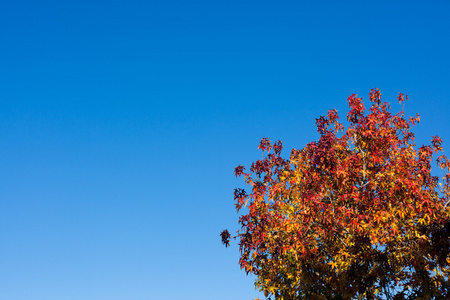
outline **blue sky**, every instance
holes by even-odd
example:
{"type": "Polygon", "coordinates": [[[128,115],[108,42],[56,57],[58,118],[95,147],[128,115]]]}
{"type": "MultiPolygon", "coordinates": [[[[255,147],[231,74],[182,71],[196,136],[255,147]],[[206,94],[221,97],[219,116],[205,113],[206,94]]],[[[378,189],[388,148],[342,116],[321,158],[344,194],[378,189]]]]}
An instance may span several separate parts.
{"type": "Polygon", "coordinates": [[[450,140],[448,117],[450,110],[450,32],[449,5],[447,1],[222,1],[17,1],[2,2],[0,12],[0,211],[0,299],[68,300],[121,299],[250,299],[263,296],[254,290],[252,278],[239,269],[237,244],[225,249],[220,243],[219,233],[223,228],[236,231],[238,217],[233,206],[233,189],[243,185],[233,174],[234,166],[241,164],[248,165],[261,156],[256,147],[262,137],[283,141],[287,152],[317,138],[313,120],[335,107],[344,119],[347,111],[346,97],[354,92],[366,98],[371,88],[378,87],[395,110],[399,109],[395,98],[398,92],[408,93],[410,99],[405,110],[411,115],[420,114],[422,121],[416,128],[418,144],[428,143],[432,135],[440,135],[448,147],[450,140]]]}

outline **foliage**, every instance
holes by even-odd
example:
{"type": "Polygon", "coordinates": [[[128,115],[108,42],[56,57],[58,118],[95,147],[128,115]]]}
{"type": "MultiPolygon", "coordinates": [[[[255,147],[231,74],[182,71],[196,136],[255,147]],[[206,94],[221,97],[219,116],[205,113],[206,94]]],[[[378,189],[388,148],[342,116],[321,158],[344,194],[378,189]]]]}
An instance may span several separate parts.
{"type": "MultiPolygon", "coordinates": [[[[268,297],[279,299],[450,299],[449,262],[450,211],[448,207],[450,191],[449,161],[443,154],[437,158],[437,164],[445,175],[441,179],[431,174],[433,154],[442,151],[442,140],[435,135],[430,144],[416,149],[412,127],[419,122],[419,116],[406,118],[403,109],[397,114],[391,113],[389,104],[381,101],[381,92],[374,88],[369,95],[371,106],[366,111],[363,101],[355,95],[349,96],[348,128],[339,122],[337,110],[330,110],[326,116],[315,120],[320,139],[308,144],[301,150],[293,149],[288,160],[281,157],[282,142],[271,143],[267,138],[263,138],[259,147],[264,153],[263,158],[252,164],[248,173],[242,165],[235,168],[235,176],[243,176],[252,190],[236,189],[234,195],[237,210],[245,209],[239,220],[242,229],[237,232],[241,256],[240,265],[245,271],[256,275],[256,286],[268,297]]],[[[221,240],[228,245],[230,238],[228,231],[224,229],[221,240]]],[[[399,93],[398,101],[403,105],[407,97],[399,93]]]]}

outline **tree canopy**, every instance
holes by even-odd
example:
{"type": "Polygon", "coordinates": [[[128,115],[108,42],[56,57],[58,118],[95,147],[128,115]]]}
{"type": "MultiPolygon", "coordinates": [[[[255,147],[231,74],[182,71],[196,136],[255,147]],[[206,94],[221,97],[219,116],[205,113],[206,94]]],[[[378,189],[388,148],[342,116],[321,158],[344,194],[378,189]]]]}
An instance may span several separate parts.
{"type": "MultiPolygon", "coordinates": [[[[442,153],[442,140],[437,136],[432,137],[431,144],[416,147],[414,133],[410,130],[420,121],[419,116],[406,118],[403,108],[397,113],[391,113],[390,104],[382,101],[379,89],[373,89],[369,95],[371,105],[367,110],[362,100],[355,95],[348,96],[349,109],[346,128],[340,121],[336,110],[330,110],[327,115],[315,120],[320,139],[308,144],[301,150],[293,149],[288,160],[281,156],[282,141],[272,142],[263,137],[259,147],[264,153],[263,158],[253,163],[247,172],[244,166],[235,167],[235,175],[244,177],[249,189],[236,189],[234,195],[241,228],[234,237],[239,241],[241,269],[256,275],[255,285],[269,298],[288,300],[293,299],[450,299],[450,242],[450,211],[449,207],[450,185],[449,161],[442,153]],[[443,176],[433,176],[431,169],[435,162],[443,176]]],[[[227,229],[221,233],[222,241],[227,246],[231,237],[227,229]]],[[[399,93],[398,101],[404,107],[407,96],[399,93]]]]}

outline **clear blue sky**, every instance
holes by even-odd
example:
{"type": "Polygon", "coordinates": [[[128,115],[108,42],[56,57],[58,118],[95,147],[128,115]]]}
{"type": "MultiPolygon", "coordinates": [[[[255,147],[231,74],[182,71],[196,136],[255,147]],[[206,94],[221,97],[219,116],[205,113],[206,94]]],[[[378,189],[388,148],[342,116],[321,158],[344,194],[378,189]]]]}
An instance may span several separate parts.
{"type": "Polygon", "coordinates": [[[419,143],[427,143],[432,135],[439,134],[450,148],[449,118],[450,108],[450,6],[447,1],[210,1],[60,1],[2,1],[0,15],[0,299],[11,300],[145,300],[149,299],[246,300],[262,295],[254,290],[253,279],[239,269],[237,243],[226,249],[220,243],[219,233],[224,228],[236,231],[238,217],[233,206],[233,189],[243,185],[233,174],[234,166],[241,164],[248,165],[260,156],[257,146],[262,137],[283,140],[288,152],[317,138],[313,120],[335,107],[345,119],[348,94],[356,93],[366,98],[371,88],[378,87],[396,111],[399,107],[395,99],[398,92],[408,93],[407,114],[421,114],[422,122],[416,129],[419,143]]]}

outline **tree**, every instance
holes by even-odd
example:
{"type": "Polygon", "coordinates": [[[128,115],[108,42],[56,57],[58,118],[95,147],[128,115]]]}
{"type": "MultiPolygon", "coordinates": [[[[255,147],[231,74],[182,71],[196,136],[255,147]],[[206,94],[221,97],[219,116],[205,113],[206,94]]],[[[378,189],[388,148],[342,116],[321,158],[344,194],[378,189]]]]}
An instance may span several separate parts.
{"type": "MultiPolygon", "coordinates": [[[[243,210],[239,220],[241,228],[235,237],[239,240],[241,269],[256,275],[255,285],[268,297],[285,300],[298,299],[450,299],[450,241],[450,211],[449,207],[450,185],[449,160],[443,155],[437,157],[437,164],[444,174],[442,178],[432,175],[431,170],[434,154],[442,151],[442,140],[437,136],[432,137],[431,144],[416,149],[412,127],[420,121],[419,116],[406,118],[403,109],[397,114],[391,113],[389,104],[381,101],[381,92],[374,88],[369,95],[371,106],[367,111],[362,100],[354,94],[348,97],[349,108],[347,129],[341,124],[336,110],[330,110],[327,115],[315,120],[320,139],[308,144],[301,150],[292,149],[289,160],[281,157],[282,141],[273,143],[264,137],[258,148],[264,152],[263,158],[252,164],[248,173],[242,165],[235,168],[235,175],[244,177],[251,190],[236,189],[234,195],[237,211],[243,210]]],[[[227,229],[221,233],[222,241],[227,246],[231,237],[227,229]]],[[[408,97],[399,93],[398,100],[403,106],[408,97]]]]}

